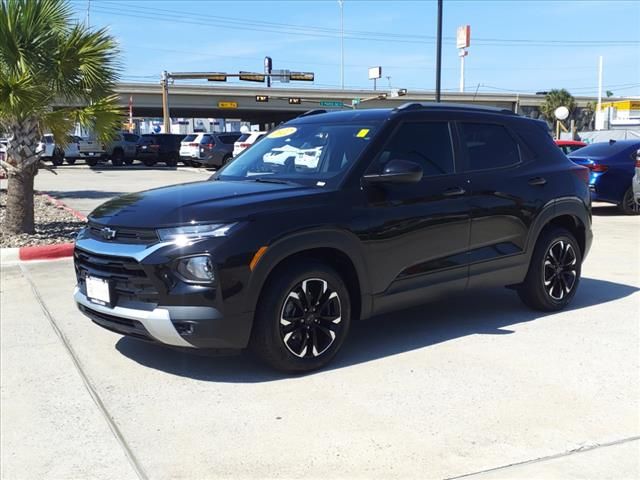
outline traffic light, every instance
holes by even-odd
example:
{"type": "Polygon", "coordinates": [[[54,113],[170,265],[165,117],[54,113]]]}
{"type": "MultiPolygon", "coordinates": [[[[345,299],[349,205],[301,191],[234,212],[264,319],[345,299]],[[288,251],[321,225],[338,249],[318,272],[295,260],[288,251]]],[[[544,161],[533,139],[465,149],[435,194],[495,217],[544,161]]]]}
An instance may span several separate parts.
{"type": "Polygon", "coordinates": [[[249,72],[241,72],[243,71],[239,72],[239,79],[245,81],[250,81],[255,82],[264,83],[266,77],[264,74],[249,72]]]}
{"type": "Polygon", "coordinates": [[[289,79],[295,81],[314,81],[314,73],[310,72],[290,72],[289,75],[289,79]]]}
{"type": "Polygon", "coordinates": [[[216,73],[207,77],[207,80],[210,81],[215,81],[226,82],[227,80],[227,75],[223,73],[216,73]]]}

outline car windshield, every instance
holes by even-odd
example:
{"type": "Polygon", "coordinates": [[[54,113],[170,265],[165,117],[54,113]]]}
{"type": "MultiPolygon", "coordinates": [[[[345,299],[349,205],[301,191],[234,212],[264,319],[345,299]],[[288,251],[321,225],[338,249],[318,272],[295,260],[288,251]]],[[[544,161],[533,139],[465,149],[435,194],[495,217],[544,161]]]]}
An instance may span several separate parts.
{"type": "Polygon", "coordinates": [[[198,136],[195,134],[188,134],[190,135],[186,135],[182,140],[182,142],[192,142],[198,136]]]}
{"type": "Polygon", "coordinates": [[[286,181],[298,183],[323,185],[328,181],[338,181],[357,159],[376,131],[377,125],[359,123],[355,124],[324,124],[307,123],[294,126],[285,126],[274,130],[251,148],[246,150],[212,178],[223,180],[286,181]]]}

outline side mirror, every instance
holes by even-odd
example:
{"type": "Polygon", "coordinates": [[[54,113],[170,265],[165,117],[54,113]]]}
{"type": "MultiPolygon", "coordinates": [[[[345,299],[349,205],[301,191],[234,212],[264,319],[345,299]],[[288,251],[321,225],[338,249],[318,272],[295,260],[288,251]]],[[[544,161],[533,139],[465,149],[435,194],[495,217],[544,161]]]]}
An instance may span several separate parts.
{"type": "Polygon", "coordinates": [[[422,179],[423,173],[421,166],[414,162],[400,159],[393,159],[386,164],[382,173],[365,175],[363,178],[366,183],[414,183],[418,182],[422,179]]]}

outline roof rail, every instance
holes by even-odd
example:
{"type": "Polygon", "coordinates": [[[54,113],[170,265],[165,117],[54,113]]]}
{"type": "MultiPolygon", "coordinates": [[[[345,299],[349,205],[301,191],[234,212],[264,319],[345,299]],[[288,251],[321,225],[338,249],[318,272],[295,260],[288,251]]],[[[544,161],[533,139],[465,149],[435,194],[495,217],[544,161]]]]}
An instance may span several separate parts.
{"type": "Polygon", "coordinates": [[[308,111],[307,111],[298,116],[299,117],[311,116],[312,115],[327,113],[327,111],[323,109],[313,109],[308,111]]]}
{"type": "Polygon", "coordinates": [[[407,111],[416,110],[424,108],[437,108],[479,111],[484,111],[497,113],[497,112],[516,115],[511,109],[488,106],[483,106],[475,104],[466,104],[442,102],[441,103],[427,102],[409,102],[394,108],[393,111],[407,111]]]}
{"type": "Polygon", "coordinates": [[[416,102],[408,102],[394,108],[394,110],[401,111],[419,109],[423,107],[424,105],[420,103],[416,102]]]}

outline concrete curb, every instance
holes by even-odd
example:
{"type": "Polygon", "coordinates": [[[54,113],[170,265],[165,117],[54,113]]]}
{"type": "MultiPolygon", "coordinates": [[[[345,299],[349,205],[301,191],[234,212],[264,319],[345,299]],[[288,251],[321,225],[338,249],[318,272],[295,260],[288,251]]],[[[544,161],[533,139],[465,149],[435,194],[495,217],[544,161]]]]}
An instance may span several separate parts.
{"type": "Polygon", "coordinates": [[[75,217],[83,221],[87,221],[87,217],[81,213],[68,206],[60,200],[53,197],[45,192],[38,191],[37,193],[42,196],[46,198],[48,201],[57,206],[64,209],[70,213],[75,217]]]}
{"type": "Polygon", "coordinates": [[[0,263],[4,265],[28,261],[32,261],[55,260],[73,256],[74,243],[64,243],[60,244],[23,247],[17,248],[2,248],[0,254],[0,263]]]}
{"type": "MultiPolygon", "coordinates": [[[[45,260],[53,260],[72,256],[75,243],[66,243],[47,245],[42,245],[13,248],[1,248],[0,261],[3,264],[16,263],[22,261],[45,260]]],[[[69,207],[63,202],[44,192],[36,192],[44,197],[51,203],[66,210],[79,220],[86,221],[87,217],[75,210],[69,207]]]]}

